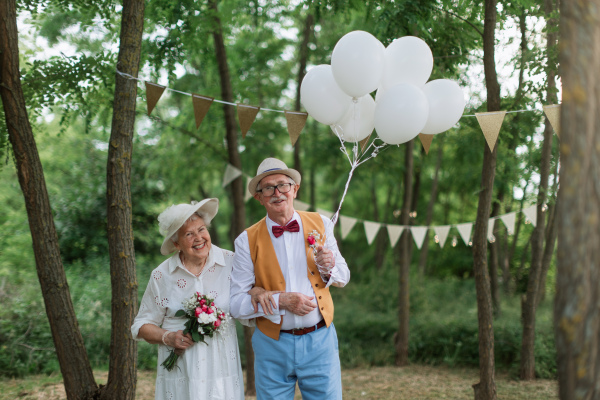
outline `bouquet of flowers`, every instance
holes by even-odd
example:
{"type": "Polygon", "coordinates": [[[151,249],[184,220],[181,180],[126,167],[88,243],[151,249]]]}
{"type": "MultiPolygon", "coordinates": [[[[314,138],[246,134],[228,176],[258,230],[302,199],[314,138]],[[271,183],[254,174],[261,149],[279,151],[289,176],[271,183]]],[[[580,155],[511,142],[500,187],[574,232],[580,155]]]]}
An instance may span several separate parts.
{"type": "MultiPolygon", "coordinates": [[[[221,310],[215,307],[214,300],[197,292],[188,299],[183,301],[183,309],[178,310],[175,315],[177,317],[186,317],[185,327],[183,334],[190,333],[194,342],[202,342],[208,345],[208,343],[203,339],[207,336],[212,338],[215,332],[220,332],[228,319],[228,315],[221,310]]],[[[172,350],[165,361],[161,364],[169,371],[173,369],[179,356],[172,350]]]]}

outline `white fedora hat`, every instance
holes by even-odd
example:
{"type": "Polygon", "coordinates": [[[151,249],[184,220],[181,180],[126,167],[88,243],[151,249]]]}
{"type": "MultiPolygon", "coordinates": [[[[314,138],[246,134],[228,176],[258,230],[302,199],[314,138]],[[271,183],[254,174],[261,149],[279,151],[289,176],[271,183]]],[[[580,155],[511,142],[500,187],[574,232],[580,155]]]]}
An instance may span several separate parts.
{"type": "Polygon", "coordinates": [[[194,213],[198,213],[208,225],[217,213],[219,202],[217,198],[209,198],[198,202],[192,201],[191,204],[183,204],[173,205],[169,207],[158,216],[159,226],[160,233],[165,237],[160,250],[162,255],[167,255],[177,250],[171,238],[185,223],[194,213]]]}
{"type": "Polygon", "coordinates": [[[248,186],[248,190],[253,196],[256,192],[256,189],[258,184],[264,177],[275,174],[283,174],[288,176],[293,179],[295,183],[299,185],[301,181],[301,176],[299,172],[293,169],[288,168],[284,162],[279,160],[275,158],[266,158],[258,167],[256,176],[249,182],[248,186]]]}

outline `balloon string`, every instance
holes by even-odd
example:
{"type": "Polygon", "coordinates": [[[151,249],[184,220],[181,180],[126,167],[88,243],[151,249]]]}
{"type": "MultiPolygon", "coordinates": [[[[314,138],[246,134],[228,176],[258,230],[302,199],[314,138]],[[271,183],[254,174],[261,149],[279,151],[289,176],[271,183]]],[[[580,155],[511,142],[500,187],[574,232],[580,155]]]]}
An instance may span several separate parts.
{"type": "Polygon", "coordinates": [[[341,200],[337,210],[334,214],[331,220],[334,225],[335,225],[338,219],[341,208],[345,197],[348,190],[349,184],[353,175],[354,170],[357,168],[358,164],[354,162],[351,167],[349,174],[341,200]]]}

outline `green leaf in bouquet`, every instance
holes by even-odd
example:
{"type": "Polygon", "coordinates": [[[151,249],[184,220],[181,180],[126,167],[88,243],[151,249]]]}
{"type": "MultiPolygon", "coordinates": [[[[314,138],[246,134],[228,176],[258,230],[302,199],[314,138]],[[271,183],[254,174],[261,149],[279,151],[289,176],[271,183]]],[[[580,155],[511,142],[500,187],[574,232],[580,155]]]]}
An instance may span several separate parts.
{"type": "Polygon", "coordinates": [[[186,312],[183,310],[181,309],[179,310],[175,313],[175,317],[182,317],[186,315],[186,312]]]}
{"type": "Polygon", "coordinates": [[[197,342],[201,341],[202,337],[201,339],[199,332],[196,330],[197,331],[192,331],[192,337],[194,342],[197,342]]]}

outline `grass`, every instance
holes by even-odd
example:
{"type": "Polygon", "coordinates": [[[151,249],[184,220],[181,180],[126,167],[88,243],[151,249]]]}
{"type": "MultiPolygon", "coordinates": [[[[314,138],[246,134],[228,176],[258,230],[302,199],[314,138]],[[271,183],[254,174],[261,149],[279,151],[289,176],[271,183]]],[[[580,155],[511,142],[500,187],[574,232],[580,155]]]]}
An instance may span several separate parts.
{"type": "MultiPolygon", "coordinates": [[[[342,371],[344,400],[363,399],[376,400],[399,399],[466,399],[474,397],[472,385],[478,381],[478,370],[471,368],[451,368],[443,366],[411,365],[403,368],[387,367],[379,367],[348,369],[342,371]]],[[[4,378],[0,380],[0,400],[16,399],[31,400],[36,399],[61,400],[66,398],[60,375],[33,375],[23,379],[8,379],[4,378]]],[[[531,382],[523,382],[513,379],[506,373],[501,372],[496,374],[497,398],[505,400],[539,400],[558,399],[557,382],[553,380],[538,380],[531,382]]],[[[137,400],[154,400],[154,389],[155,371],[138,371],[137,400]]],[[[96,370],[95,374],[97,383],[106,384],[107,372],[96,370]]],[[[302,399],[297,391],[296,399],[302,399]]],[[[248,396],[248,400],[256,398],[248,396]]]]}

